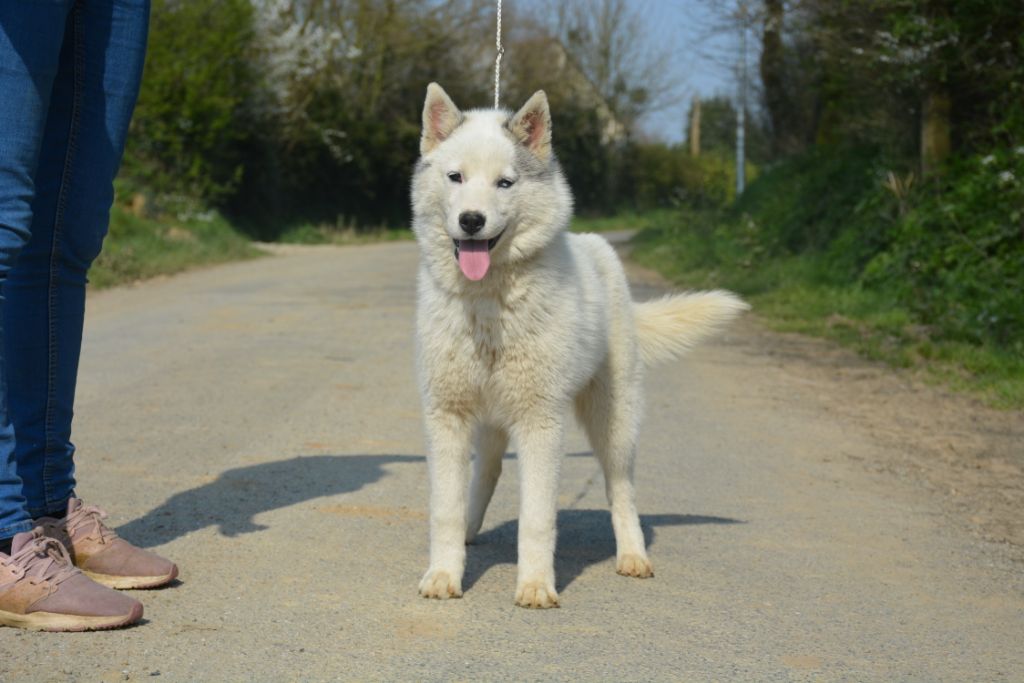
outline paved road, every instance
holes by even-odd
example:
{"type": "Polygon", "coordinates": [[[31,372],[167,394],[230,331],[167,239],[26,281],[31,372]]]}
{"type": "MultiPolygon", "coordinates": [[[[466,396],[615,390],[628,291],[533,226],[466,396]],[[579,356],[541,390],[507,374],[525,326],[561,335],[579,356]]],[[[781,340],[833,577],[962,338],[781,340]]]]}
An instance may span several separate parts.
{"type": "Polygon", "coordinates": [[[651,375],[638,469],[639,502],[657,578],[640,581],[615,575],[613,540],[597,466],[579,433],[572,435],[563,472],[557,567],[562,609],[534,612],[513,607],[517,485],[512,462],[500,484],[479,545],[470,548],[465,599],[441,603],[420,599],[415,588],[427,561],[426,468],[413,369],[412,332],[415,245],[402,243],[344,248],[308,248],[94,295],[90,304],[77,418],[80,494],[108,508],[124,536],[175,558],[183,568],[180,584],[142,594],[147,622],[112,633],[60,635],[0,629],[0,678],[4,681],[606,680],[913,681],[1024,680],[1024,571],[1009,555],[964,530],[928,491],[860,463],[886,457],[884,444],[792,382],[782,382],[778,368],[747,339],[751,324],[651,375]]]}

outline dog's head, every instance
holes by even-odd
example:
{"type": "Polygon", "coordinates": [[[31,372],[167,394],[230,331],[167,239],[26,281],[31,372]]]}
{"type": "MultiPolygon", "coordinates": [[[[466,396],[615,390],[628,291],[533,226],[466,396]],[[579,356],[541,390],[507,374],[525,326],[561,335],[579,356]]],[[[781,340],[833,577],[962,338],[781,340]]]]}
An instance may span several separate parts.
{"type": "Polygon", "coordinates": [[[537,91],[515,115],[506,110],[481,109],[461,112],[441,87],[431,82],[427,89],[420,146],[421,155],[413,180],[414,229],[423,248],[428,251],[437,275],[480,281],[492,270],[536,256],[569,222],[573,201],[551,147],[551,118],[545,93],[537,91]]]}

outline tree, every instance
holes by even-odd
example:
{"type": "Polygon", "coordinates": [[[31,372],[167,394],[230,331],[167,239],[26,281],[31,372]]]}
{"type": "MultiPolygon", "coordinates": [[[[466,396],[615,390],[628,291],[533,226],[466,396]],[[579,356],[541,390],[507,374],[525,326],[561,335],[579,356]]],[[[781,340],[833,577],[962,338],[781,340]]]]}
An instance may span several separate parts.
{"type": "Polygon", "coordinates": [[[548,3],[544,22],[555,38],[561,42],[580,73],[586,77],[605,103],[628,130],[632,131],[638,121],[646,114],[675,102],[679,98],[680,84],[670,63],[674,56],[668,43],[652,40],[643,20],[644,7],[640,3],[623,0],[564,0],[548,3]]]}
{"type": "Polygon", "coordinates": [[[126,170],[152,189],[167,193],[184,193],[219,202],[236,190],[242,174],[242,148],[252,131],[246,120],[246,106],[258,85],[251,62],[253,41],[252,8],[248,0],[224,0],[215,4],[154,0],[150,29],[149,52],[125,158],[126,170]]]}
{"type": "Polygon", "coordinates": [[[1014,0],[880,0],[868,4],[839,0],[762,0],[758,11],[763,25],[761,71],[765,107],[771,121],[774,152],[784,155],[798,151],[810,142],[874,144],[901,158],[919,154],[923,168],[936,167],[950,152],[964,151],[994,134],[1006,135],[1021,128],[1024,13],[1014,0]],[[999,120],[1015,121],[1011,126],[1000,125],[999,120]]]}
{"type": "Polygon", "coordinates": [[[420,111],[427,82],[438,80],[460,101],[477,100],[489,81],[483,55],[492,18],[483,9],[491,6],[481,0],[447,0],[429,3],[403,3],[396,0],[262,0],[257,6],[260,72],[267,76],[253,111],[262,131],[249,150],[249,175],[234,204],[237,211],[280,224],[282,215],[294,220],[336,223],[403,222],[408,212],[407,177],[418,148],[420,111]]]}

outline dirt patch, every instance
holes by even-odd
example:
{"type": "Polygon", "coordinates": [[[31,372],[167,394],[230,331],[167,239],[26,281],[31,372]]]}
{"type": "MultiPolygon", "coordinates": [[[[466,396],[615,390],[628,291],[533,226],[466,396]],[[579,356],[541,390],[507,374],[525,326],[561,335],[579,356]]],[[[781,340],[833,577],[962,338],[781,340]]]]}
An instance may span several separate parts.
{"type": "Polygon", "coordinates": [[[992,410],[971,398],[925,382],[920,372],[902,370],[865,360],[853,352],[823,340],[771,331],[754,316],[743,323],[743,334],[733,341],[746,352],[772,358],[783,391],[812,392],[822,409],[835,412],[866,430],[883,446],[887,459],[864,463],[865,467],[889,472],[898,477],[915,481],[940,495],[977,534],[990,541],[1014,545],[1017,559],[1024,559],[1024,518],[1020,513],[1024,500],[1024,412],[992,410]]]}

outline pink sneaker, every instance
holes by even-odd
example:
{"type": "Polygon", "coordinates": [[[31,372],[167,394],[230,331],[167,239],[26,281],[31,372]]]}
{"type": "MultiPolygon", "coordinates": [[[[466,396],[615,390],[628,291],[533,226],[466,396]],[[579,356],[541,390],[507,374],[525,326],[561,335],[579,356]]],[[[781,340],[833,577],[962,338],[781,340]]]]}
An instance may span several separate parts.
{"type": "Polygon", "coordinates": [[[67,514],[63,519],[43,518],[37,520],[46,535],[60,541],[68,548],[73,563],[94,581],[110,588],[123,589],[154,588],[168,584],[178,576],[178,570],[175,564],[151,552],[139,548],[122,539],[102,522],[107,514],[96,506],[85,505],[81,499],[71,498],[68,502],[67,514]]]}
{"type": "Polygon", "coordinates": [[[78,631],[111,629],[137,622],[143,615],[143,606],[137,601],[94,582],[73,566],[67,550],[57,540],[46,537],[39,527],[32,531],[18,534],[13,538],[10,556],[0,553],[0,624],[21,628],[51,631],[78,631]]]}

